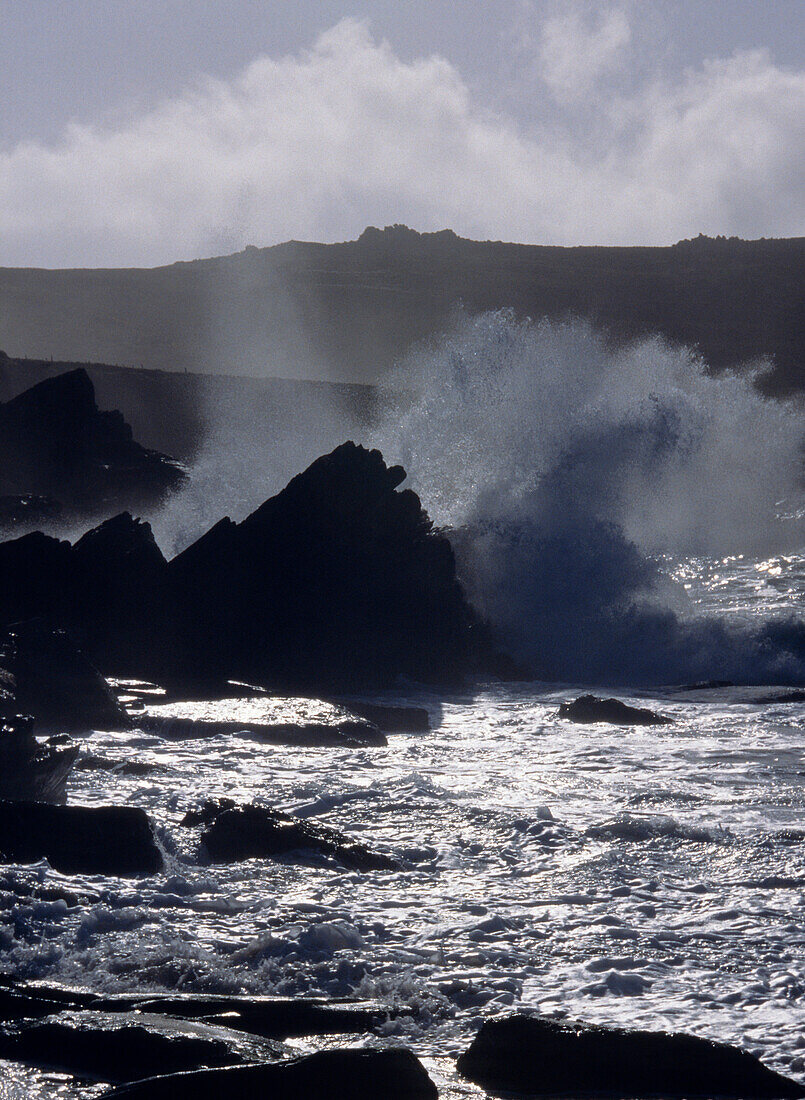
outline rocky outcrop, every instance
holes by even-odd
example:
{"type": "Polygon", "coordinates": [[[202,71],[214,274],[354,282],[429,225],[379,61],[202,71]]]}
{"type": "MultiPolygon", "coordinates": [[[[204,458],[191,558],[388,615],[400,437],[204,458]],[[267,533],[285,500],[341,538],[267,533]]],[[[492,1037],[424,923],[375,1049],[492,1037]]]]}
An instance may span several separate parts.
{"type": "Polygon", "coordinates": [[[536,1017],[516,1016],[486,1021],[468,1050],[458,1060],[458,1071],[487,1090],[534,1096],[605,1096],[623,1098],[660,1097],[664,1098],[717,1097],[750,1100],[757,1098],[793,1098],[805,1095],[803,1086],[772,1071],[747,1052],[722,1044],[683,1034],[629,1030],[564,1022],[536,1017]]]}
{"type": "Polygon", "coordinates": [[[266,1065],[238,1067],[226,1070],[213,1070],[156,1078],[116,1090],[110,1095],[128,1100],[199,1100],[250,1100],[261,1095],[276,1100],[332,1100],[335,1094],[342,1100],[436,1100],[439,1093],[422,1065],[410,1051],[402,1048],[381,1049],[343,1049],[319,1052],[302,1058],[266,1065]]]}
{"type": "Polygon", "coordinates": [[[162,867],[162,857],[153,837],[148,817],[143,810],[133,807],[108,806],[100,807],[59,806],[27,801],[0,801],[0,861],[8,863],[30,863],[46,858],[54,869],[65,874],[133,875],[154,873],[162,867]]]}
{"type": "Polygon", "coordinates": [[[185,481],[184,471],[165,455],[143,448],[133,440],[131,430],[119,412],[100,412],[96,404],[93,385],[85,369],[77,369],[39,383],[0,406],[0,452],[3,458],[0,473],[0,498],[5,498],[5,507],[0,508],[0,517],[10,529],[48,517],[53,520],[108,515],[125,508],[143,508],[154,504],[185,481]]]}
{"type": "Polygon", "coordinates": [[[406,474],[399,466],[387,467],[380,454],[348,442],[317,461],[240,524],[225,518],[170,563],[165,562],[148,526],[125,513],[102,524],[72,546],[36,532],[0,545],[0,624],[40,615],[69,632],[103,674],[148,679],[204,691],[233,679],[280,690],[314,694],[372,689],[392,684],[400,677],[432,683],[455,683],[473,675],[508,675],[513,669],[494,650],[488,632],[467,603],[458,582],[450,542],[432,524],[414,491],[398,489],[406,474]]]}
{"type": "Polygon", "coordinates": [[[135,519],[128,513],[121,513],[87,533],[73,545],[37,531],[0,544],[0,623],[9,624],[37,617],[67,632],[92,664],[105,674],[164,673],[166,666],[176,663],[176,626],[167,579],[167,564],[156,543],[149,524],[135,519]]]}
{"type": "Polygon", "coordinates": [[[400,466],[387,467],[380,453],[347,442],[318,460],[238,525],[226,518],[171,562],[168,568],[195,663],[212,677],[226,676],[297,690],[346,689],[391,683],[399,676],[426,682],[456,681],[492,663],[493,653],[488,638],[467,604],[457,580],[453,552],[446,537],[434,529],[416,494],[411,489],[397,490],[406,475],[400,466]]]}
{"type": "Polygon", "coordinates": [[[130,722],[108,684],[98,671],[71,642],[64,631],[51,629],[41,618],[13,625],[0,648],[0,668],[12,677],[14,686],[11,696],[4,705],[12,714],[32,716],[34,732],[86,731],[91,729],[118,730],[129,727],[130,722]]]}
{"type": "Polygon", "coordinates": [[[591,695],[584,695],[571,702],[562,703],[559,710],[559,717],[581,724],[598,723],[598,722],[619,725],[665,725],[672,724],[672,719],[658,714],[649,709],[630,706],[615,698],[602,698],[591,695]]]}
{"type": "Polygon", "coordinates": [[[216,863],[237,861],[253,858],[269,858],[294,852],[307,853],[330,858],[348,868],[363,871],[400,869],[397,861],[382,853],[378,852],[334,829],[265,807],[253,805],[239,806],[229,799],[208,800],[199,810],[188,812],[182,822],[186,826],[205,825],[201,838],[212,861],[216,863]]]}

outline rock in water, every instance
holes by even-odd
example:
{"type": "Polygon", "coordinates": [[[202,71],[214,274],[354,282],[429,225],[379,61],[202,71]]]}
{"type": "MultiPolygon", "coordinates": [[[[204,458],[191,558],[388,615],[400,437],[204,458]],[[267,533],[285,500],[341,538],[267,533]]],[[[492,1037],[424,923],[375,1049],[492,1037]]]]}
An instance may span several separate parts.
{"type": "Polygon", "coordinates": [[[601,722],[620,725],[663,725],[672,724],[672,720],[656,713],[647,708],[632,707],[615,698],[602,698],[589,694],[579,697],[574,701],[561,704],[559,711],[559,717],[579,723],[592,723],[601,722]]]}
{"type": "Polygon", "coordinates": [[[455,683],[471,676],[514,675],[514,667],[495,651],[489,632],[467,603],[456,577],[454,554],[447,538],[435,529],[412,490],[396,491],[406,475],[400,466],[387,467],[380,454],[348,442],[318,460],[240,524],[224,519],[168,564],[157,547],[149,526],[123,513],[85,535],[73,546],[37,532],[0,544],[0,624],[40,616],[68,631],[103,674],[216,690],[230,679],[279,690],[314,695],[371,690],[394,684],[400,677],[431,683],[455,683]]]}
{"type": "Polygon", "coordinates": [[[237,1067],[227,1070],[213,1070],[156,1078],[116,1090],[110,1095],[128,1100],[252,1100],[259,1097],[274,1100],[344,1100],[438,1100],[437,1089],[416,1057],[407,1048],[381,1049],[345,1049],[324,1051],[294,1060],[269,1065],[237,1067]]]}
{"type": "Polygon", "coordinates": [[[458,1059],[459,1073],[486,1089],[538,1096],[604,1096],[626,1098],[660,1097],[664,1098],[717,1097],[743,1100],[804,1097],[805,1087],[768,1069],[747,1051],[684,1034],[640,1031],[568,1023],[534,1017],[514,1016],[485,1022],[467,1052],[458,1059]]]}
{"type": "Polygon", "coordinates": [[[130,722],[105,679],[72,643],[64,631],[51,629],[41,618],[12,625],[0,650],[0,666],[13,676],[15,686],[11,705],[15,714],[31,715],[36,732],[86,731],[91,729],[116,730],[127,728],[130,722]]]}
{"type": "Polygon", "coordinates": [[[434,528],[413,490],[396,491],[406,475],[400,466],[387,467],[379,452],[347,442],[316,461],[240,524],[224,519],[169,564],[195,668],[205,668],[210,678],[234,678],[290,690],[349,690],[392,683],[399,676],[426,682],[455,682],[472,673],[490,672],[495,658],[488,636],[468,605],[456,578],[455,561],[449,541],[434,528]]]}
{"type": "Polygon", "coordinates": [[[30,863],[45,858],[55,870],[68,874],[132,875],[154,873],[162,867],[162,857],[153,837],[148,816],[140,808],[112,806],[100,807],[56,806],[36,802],[0,801],[0,857],[6,863],[30,863]]]}
{"type": "Polygon", "coordinates": [[[113,1083],[132,1082],[159,1074],[168,1074],[207,1067],[219,1067],[277,1058],[279,1050],[268,1042],[247,1038],[241,1033],[201,1022],[189,1023],[140,1012],[67,1011],[46,1019],[0,1026],[0,1057],[113,1083]]]}
{"type": "Polygon", "coordinates": [[[398,863],[387,855],[378,852],[334,829],[265,807],[253,805],[237,806],[227,799],[209,801],[197,811],[190,811],[183,820],[184,825],[206,824],[202,839],[213,862],[224,862],[271,857],[294,851],[307,851],[332,858],[346,867],[362,871],[399,869],[398,863]]]}
{"type": "MultiPolygon", "coordinates": [[[[155,504],[186,480],[182,468],[166,456],[142,447],[133,440],[131,429],[119,412],[99,412],[92,382],[84,369],[77,369],[41,382],[0,406],[0,438],[2,442],[2,468],[0,472],[0,495],[21,502],[7,514],[14,526],[25,519],[25,500],[45,500],[50,513],[64,519],[108,515],[125,507],[143,508],[155,504]]],[[[40,503],[31,510],[34,521],[43,511],[40,503]]]]}

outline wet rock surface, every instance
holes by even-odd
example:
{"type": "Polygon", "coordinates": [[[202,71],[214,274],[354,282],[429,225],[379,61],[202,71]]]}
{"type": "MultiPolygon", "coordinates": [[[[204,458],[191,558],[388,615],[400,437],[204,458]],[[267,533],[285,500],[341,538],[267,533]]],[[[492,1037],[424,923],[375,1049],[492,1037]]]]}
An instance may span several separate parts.
{"type": "MultiPolygon", "coordinates": [[[[280,1040],[295,1037],[372,1032],[387,1020],[390,1009],[375,1002],[315,997],[286,998],[271,996],[153,993],[106,994],[38,982],[19,982],[7,979],[0,982],[0,1022],[45,1018],[69,1010],[92,1010],[99,1013],[141,1013],[217,1025],[263,1038],[280,1040]]],[[[394,1014],[405,1014],[408,1010],[400,1008],[394,1014]]]]}
{"type": "Polygon", "coordinates": [[[69,1011],[44,1019],[7,1024],[0,1028],[0,1057],[113,1083],[134,1081],[158,1074],[167,1074],[205,1067],[227,1066],[279,1057],[283,1049],[212,1024],[169,1019],[147,1012],[105,1012],[97,1011],[69,1011]]]}
{"type": "Polygon", "coordinates": [[[620,725],[664,725],[673,724],[671,719],[656,713],[647,708],[634,707],[614,698],[604,698],[591,695],[583,695],[573,701],[560,704],[559,717],[582,724],[601,722],[620,725]]]}
{"type": "Polygon", "coordinates": [[[679,1097],[789,1098],[805,1096],[804,1086],[769,1069],[746,1051],[688,1035],[612,1028],[523,1016],[486,1021],[468,1050],[458,1060],[458,1070],[463,1076],[491,1091],[540,1096],[679,1097]]]}
{"type": "Polygon", "coordinates": [[[174,1075],[141,1082],[136,1085],[114,1090],[109,1096],[141,1100],[182,1100],[187,1097],[196,1100],[249,1100],[262,1095],[277,1100],[331,1100],[335,1095],[344,1100],[437,1100],[437,1089],[421,1064],[411,1052],[400,1047],[382,1050],[360,1049],[344,1049],[321,1052],[295,1060],[266,1065],[174,1075]]]}
{"type": "Polygon", "coordinates": [[[334,829],[265,807],[254,805],[236,805],[227,799],[209,801],[197,810],[188,812],[182,824],[204,826],[201,838],[213,862],[230,862],[253,858],[269,858],[297,851],[330,858],[350,869],[365,871],[400,869],[398,862],[385,854],[378,852],[334,829]]]}
{"type": "Polygon", "coordinates": [[[31,863],[46,858],[54,869],[66,874],[93,874],[126,875],[154,873],[162,867],[162,857],[153,837],[148,816],[142,809],[126,806],[89,807],[52,805],[27,801],[0,801],[0,857],[6,863],[31,863]]]}

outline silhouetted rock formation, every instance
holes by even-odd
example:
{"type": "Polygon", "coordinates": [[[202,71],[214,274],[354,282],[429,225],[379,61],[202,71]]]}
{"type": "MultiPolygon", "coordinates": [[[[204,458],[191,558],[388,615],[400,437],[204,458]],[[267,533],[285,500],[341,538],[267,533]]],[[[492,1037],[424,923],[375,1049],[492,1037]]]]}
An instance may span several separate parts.
{"type": "Polygon", "coordinates": [[[175,626],[165,560],[154,539],[149,525],[122,513],[87,533],[73,545],[37,531],[0,544],[0,624],[8,624],[38,616],[67,631],[86,657],[105,674],[138,675],[175,659],[175,626]]]}
{"type": "Polygon", "coordinates": [[[647,708],[632,707],[615,698],[602,698],[591,695],[584,695],[571,702],[560,704],[559,717],[578,723],[594,723],[601,722],[619,725],[663,725],[672,724],[672,719],[658,714],[647,708]]]}
{"type": "Polygon", "coordinates": [[[458,1060],[458,1072],[487,1089],[536,1096],[604,1096],[624,1098],[660,1097],[665,1098],[718,1097],[744,1100],[803,1097],[805,1087],[768,1069],[750,1053],[729,1046],[683,1034],[623,1030],[615,1028],[562,1022],[535,1017],[516,1016],[486,1021],[468,1050],[458,1060]]]}
{"type": "Polygon", "coordinates": [[[456,578],[454,556],[447,538],[436,531],[412,490],[395,491],[406,476],[401,466],[387,467],[380,453],[347,442],[317,461],[240,524],[224,519],[170,563],[169,573],[180,607],[182,625],[193,646],[196,667],[210,677],[227,674],[247,681],[308,690],[342,690],[389,683],[399,676],[426,682],[458,681],[471,672],[491,667],[494,657],[489,640],[467,604],[456,578]]]}
{"type": "Polygon", "coordinates": [[[212,861],[217,863],[278,856],[295,851],[329,857],[349,868],[362,871],[399,869],[399,864],[387,855],[378,852],[334,829],[265,807],[253,805],[238,806],[229,799],[208,800],[198,811],[188,811],[182,823],[188,826],[206,825],[201,837],[212,861]]]}
{"type": "MultiPolygon", "coordinates": [[[[775,364],[768,386],[777,393],[805,389],[802,331],[802,273],[805,268],[804,239],[743,241],[699,238],[669,247],[560,247],[465,240],[452,232],[420,233],[397,226],[364,231],[359,240],[329,245],[297,242],[153,269],[60,271],[0,268],[0,341],[9,354],[83,362],[134,363],[166,371],[163,391],[174,393],[170,371],[264,374],[268,347],[275,374],[293,378],[303,363],[307,372],[335,381],[376,382],[411,346],[445,330],[459,301],[470,312],[511,307],[519,317],[587,317],[621,339],[652,333],[699,348],[713,368],[731,367],[768,355],[775,364]],[[209,325],[212,302],[216,324],[209,325]]],[[[114,406],[134,410],[140,396],[136,383],[126,383],[126,396],[121,378],[114,406]]]]}
{"type": "Polygon", "coordinates": [[[438,1100],[438,1091],[418,1059],[408,1050],[401,1048],[381,1049],[343,1049],[324,1051],[294,1060],[265,1065],[246,1066],[223,1070],[213,1070],[155,1078],[115,1090],[109,1095],[124,1100],[232,1100],[250,1100],[263,1096],[276,1100],[332,1100],[335,1093],[342,1100],[438,1100]]]}
{"type": "Polygon", "coordinates": [[[133,440],[131,430],[119,412],[100,412],[97,407],[92,382],[84,369],[78,369],[38,384],[0,406],[0,520],[8,526],[46,519],[107,516],[123,507],[143,508],[157,502],[186,479],[180,467],[159,452],[146,450],[133,440]]]}
{"type": "Polygon", "coordinates": [[[45,858],[55,870],[68,874],[128,875],[153,873],[162,867],[162,857],[153,837],[148,817],[143,810],[133,807],[108,806],[104,807],[55,806],[36,802],[0,801],[0,855],[5,863],[31,863],[45,858]]]}
{"type": "Polygon", "coordinates": [[[111,689],[99,672],[75,647],[63,631],[52,629],[40,618],[13,625],[0,648],[0,667],[8,672],[14,679],[13,695],[6,705],[13,714],[29,715],[34,719],[34,732],[86,731],[92,729],[117,730],[127,728],[130,722],[111,689]]]}
{"type": "Polygon", "coordinates": [[[157,547],[149,526],[123,513],[86,534],[73,546],[37,532],[0,545],[0,624],[39,615],[67,630],[104,674],[172,682],[185,691],[235,680],[310,693],[357,690],[392,684],[399,677],[433,683],[459,682],[470,675],[509,674],[510,666],[494,650],[488,633],[468,605],[456,578],[454,556],[448,539],[434,528],[414,491],[397,489],[406,476],[401,466],[387,467],[380,453],[347,442],[316,461],[240,524],[224,519],[168,564],[157,547]]]}

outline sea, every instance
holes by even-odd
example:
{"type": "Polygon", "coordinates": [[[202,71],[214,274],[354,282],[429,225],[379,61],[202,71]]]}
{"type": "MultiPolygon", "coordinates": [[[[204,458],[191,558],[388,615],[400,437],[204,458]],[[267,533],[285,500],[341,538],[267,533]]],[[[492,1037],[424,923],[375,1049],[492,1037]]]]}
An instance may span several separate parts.
{"type": "MultiPolygon", "coordinates": [[[[63,876],[44,863],[0,867],[0,965],[5,973],[101,991],[191,991],[370,998],[389,1007],[388,1024],[368,1042],[407,1045],[422,1058],[446,1098],[484,1095],[455,1077],[452,1063],[488,1017],[519,1012],[693,1034],[740,1045],[777,1070],[805,1083],[805,700],[805,552],[801,406],[763,399],[743,375],[713,376],[692,352],[651,339],[619,351],[585,323],[526,324],[505,313],[458,319],[454,332],[405,365],[393,416],[361,430],[392,461],[402,461],[436,524],[452,535],[466,592],[528,674],[518,683],[478,683],[450,691],[405,682],[370,698],[429,709],[431,732],[389,735],[387,747],[341,749],[272,747],[247,732],[181,740],[141,729],[88,734],[67,791],[71,804],[143,806],[153,821],[166,868],[150,877],[63,876]],[[402,871],[349,872],[332,862],[291,857],[214,866],[181,816],[208,796],[276,807],[337,828],[403,861],[402,871]],[[559,705],[589,691],[652,709],[673,720],[665,726],[579,725],[559,716],[559,705]]],[[[238,518],[344,429],[321,419],[295,449],[290,435],[266,443],[260,477],[246,476],[243,449],[224,455],[220,440],[239,431],[210,432],[220,453],[202,456],[198,483],[152,522],[167,553],[226,511],[238,518]]],[[[57,1074],[5,1065],[0,1097],[91,1097],[103,1090],[57,1074]]],[[[290,721],[300,704],[287,700],[290,721]]]]}

